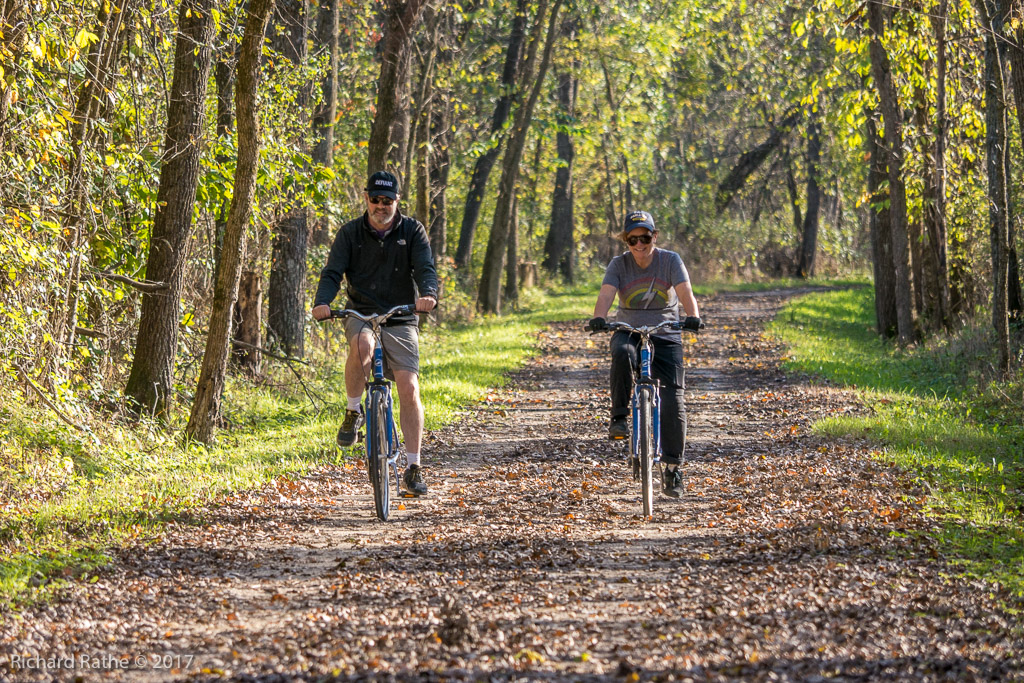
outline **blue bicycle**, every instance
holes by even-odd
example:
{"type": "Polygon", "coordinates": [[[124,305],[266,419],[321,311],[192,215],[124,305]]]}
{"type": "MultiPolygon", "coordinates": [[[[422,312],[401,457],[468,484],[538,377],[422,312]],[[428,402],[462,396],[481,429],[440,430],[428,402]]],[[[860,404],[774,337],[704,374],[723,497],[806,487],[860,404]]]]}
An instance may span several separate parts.
{"type": "Polygon", "coordinates": [[[402,496],[399,463],[402,453],[393,412],[393,401],[390,382],[384,377],[384,360],[380,329],[389,318],[398,315],[409,315],[415,312],[415,305],[396,306],[383,314],[365,315],[350,309],[332,310],[332,318],[342,319],[352,317],[362,321],[369,325],[375,341],[372,359],[372,380],[368,384],[364,407],[366,433],[365,448],[368,472],[373,489],[376,514],[381,521],[389,520],[391,504],[391,490],[389,482],[393,480],[397,494],[402,496]]]}
{"type": "Polygon", "coordinates": [[[653,485],[655,465],[661,463],[660,414],[660,396],[658,380],[652,377],[651,368],[654,351],[650,338],[655,333],[664,329],[679,331],[686,329],[681,321],[665,321],[653,326],[634,327],[624,322],[607,322],[605,330],[611,332],[622,330],[640,335],[639,369],[634,368],[634,381],[631,401],[632,419],[630,462],[634,479],[641,481],[642,499],[642,514],[648,519],[653,513],[654,489],[653,485]]]}

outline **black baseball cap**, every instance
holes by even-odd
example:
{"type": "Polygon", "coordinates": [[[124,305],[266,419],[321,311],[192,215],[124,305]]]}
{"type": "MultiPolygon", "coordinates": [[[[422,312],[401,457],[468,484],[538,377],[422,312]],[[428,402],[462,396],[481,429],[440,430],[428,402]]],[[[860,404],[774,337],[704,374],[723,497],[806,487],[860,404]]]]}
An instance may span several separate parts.
{"type": "Polygon", "coordinates": [[[627,233],[636,228],[641,227],[645,228],[651,232],[656,232],[656,229],[653,218],[649,212],[639,210],[628,212],[625,218],[623,232],[627,233]]]}
{"type": "Polygon", "coordinates": [[[369,196],[385,196],[397,201],[400,188],[398,180],[392,173],[385,171],[379,171],[374,173],[370,176],[365,190],[369,196]]]}

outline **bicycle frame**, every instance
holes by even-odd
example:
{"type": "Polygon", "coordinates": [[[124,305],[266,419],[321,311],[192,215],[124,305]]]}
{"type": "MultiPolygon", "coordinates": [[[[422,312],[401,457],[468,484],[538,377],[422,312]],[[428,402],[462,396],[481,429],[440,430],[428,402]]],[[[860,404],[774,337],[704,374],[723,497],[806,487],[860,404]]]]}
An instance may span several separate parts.
{"type": "Polygon", "coordinates": [[[666,321],[654,326],[634,327],[625,323],[611,322],[607,327],[612,331],[623,331],[640,336],[639,363],[639,371],[634,370],[634,384],[631,403],[633,429],[631,437],[631,456],[638,457],[640,432],[636,428],[639,423],[639,405],[642,392],[650,392],[652,408],[652,424],[654,452],[654,462],[659,463],[662,454],[660,432],[660,394],[658,381],[652,377],[651,366],[654,352],[650,337],[660,329],[679,329],[679,324],[674,321],[666,321]]]}
{"type": "Polygon", "coordinates": [[[632,457],[638,457],[640,448],[639,441],[640,435],[637,426],[640,420],[639,411],[642,391],[651,393],[652,413],[652,426],[654,450],[653,462],[658,464],[661,460],[660,414],[660,394],[658,381],[652,377],[651,368],[651,362],[653,355],[653,348],[648,335],[641,335],[639,375],[634,377],[634,384],[631,402],[632,423],[633,427],[631,437],[631,453],[632,457]]]}
{"type": "MultiPolygon", "coordinates": [[[[366,449],[367,465],[372,481],[376,465],[370,462],[371,453],[377,452],[385,456],[384,466],[388,468],[387,478],[393,482],[397,496],[401,497],[401,482],[399,472],[399,460],[401,453],[394,416],[391,383],[384,375],[384,353],[380,330],[386,321],[394,315],[412,314],[415,310],[415,306],[398,306],[381,315],[364,315],[352,310],[332,310],[332,317],[339,318],[353,317],[366,323],[370,328],[374,342],[371,364],[372,380],[369,381],[362,410],[366,420],[366,449]],[[382,403],[385,423],[382,431],[377,423],[377,412],[371,408],[376,403],[382,403]],[[383,431],[383,442],[379,444],[374,442],[383,431]]],[[[386,490],[378,492],[383,496],[383,503],[378,509],[378,514],[382,519],[387,520],[390,497],[386,490]]],[[[375,496],[379,487],[374,480],[375,496]]]]}

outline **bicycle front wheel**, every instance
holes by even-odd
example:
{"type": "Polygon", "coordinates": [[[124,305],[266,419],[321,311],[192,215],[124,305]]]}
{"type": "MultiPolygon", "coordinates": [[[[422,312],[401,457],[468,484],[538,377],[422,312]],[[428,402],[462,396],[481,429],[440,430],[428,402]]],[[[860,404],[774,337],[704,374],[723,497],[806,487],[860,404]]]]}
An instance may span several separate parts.
{"type": "Polygon", "coordinates": [[[386,393],[380,389],[370,393],[367,421],[367,452],[368,470],[373,490],[375,509],[378,518],[383,521],[387,521],[390,513],[390,469],[388,461],[389,451],[386,435],[387,426],[387,408],[386,393]]]}
{"type": "Polygon", "coordinates": [[[639,391],[638,415],[639,419],[638,432],[638,455],[640,462],[640,466],[642,494],[642,509],[645,519],[653,515],[653,497],[654,444],[653,425],[653,398],[650,389],[645,387],[639,391]]]}

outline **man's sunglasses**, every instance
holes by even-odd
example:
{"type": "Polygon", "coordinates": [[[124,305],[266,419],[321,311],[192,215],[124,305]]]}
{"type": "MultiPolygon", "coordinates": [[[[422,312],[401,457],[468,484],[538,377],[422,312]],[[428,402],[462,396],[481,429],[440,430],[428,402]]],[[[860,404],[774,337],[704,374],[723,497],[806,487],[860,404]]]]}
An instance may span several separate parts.
{"type": "Polygon", "coordinates": [[[396,201],[390,198],[379,196],[375,196],[373,197],[369,197],[368,201],[374,205],[383,204],[383,206],[390,206],[396,201]]]}
{"type": "Polygon", "coordinates": [[[648,244],[652,243],[653,237],[651,234],[643,234],[641,235],[635,235],[629,236],[625,239],[629,246],[635,246],[639,243],[648,244]]]}

